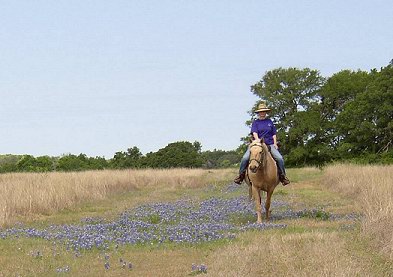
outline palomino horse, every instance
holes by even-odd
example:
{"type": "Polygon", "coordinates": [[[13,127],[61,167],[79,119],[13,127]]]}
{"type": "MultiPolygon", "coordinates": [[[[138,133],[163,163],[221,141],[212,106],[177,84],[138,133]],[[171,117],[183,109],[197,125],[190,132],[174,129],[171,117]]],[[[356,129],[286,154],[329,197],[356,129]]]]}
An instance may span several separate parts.
{"type": "Polygon", "coordinates": [[[255,200],[257,216],[257,222],[262,224],[261,190],[266,192],[267,196],[265,204],[266,218],[269,221],[271,199],[273,192],[275,188],[279,183],[277,167],[276,163],[269,151],[267,146],[262,138],[262,141],[254,140],[250,145],[250,159],[245,180],[249,187],[250,199],[252,198],[255,200]]]}

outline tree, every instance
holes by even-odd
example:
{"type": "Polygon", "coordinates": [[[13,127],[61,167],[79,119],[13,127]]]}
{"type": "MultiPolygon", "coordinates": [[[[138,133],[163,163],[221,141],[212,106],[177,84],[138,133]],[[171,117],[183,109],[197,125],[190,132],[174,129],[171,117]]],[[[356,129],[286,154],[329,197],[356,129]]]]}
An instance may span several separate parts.
{"type": "Polygon", "coordinates": [[[0,154],[0,173],[10,172],[14,172],[18,171],[17,165],[18,161],[24,156],[17,155],[13,155],[9,154],[3,155],[0,154]]]}
{"type": "Polygon", "coordinates": [[[200,143],[194,142],[193,144],[189,142],[185,141],[181,141],[168,144],[167,146],[159,150],[155,153],[149,153],[143,159],[142,163],[144,167],[161,168],[185,167],[190,168],[201,167],[203,163],[201,155],[199,152],[200,147],[200,143]]]}
{"type": "Polygon", "coordinates": [[[103,157],[96,156],[95,158],[91,157],[88,158],[88,161],[89,169],[99,170],[104,169],[109,167],[109,164],[107,160],[103,157]]]}
{"type": "Polygon", "coordinates": [[[48,156],[41,156],[36,158],[36,171],[45,172],[54,170],[54,159],[48,156]]]}
{"type": "Polygon", "coordinates": [[[110,163],[112,168],[122,168],[120,169],[129,168],[137,168],[141,166],[141,162],[142,154],[139,149],[139,148],[135,146],[131,148],[128,148],[126,152],[116,152],[110,163]]]}
{"type": "MultiPolygon", "coordinates": [[[[274,111],[273,118],[280,122],[280,126],[287,126],[292,127],[292,117],[296,112],[301,111],[308,110],[309,106],[319,100],[317,93],[323,84],[324,83],[324,79],[317,70],[312,70],[308,68],[300,69],[294,68],[282,69],[284,68],[279,68],[266,72],[262,79],[251,87],[251,91],[257,96],[267,103],[274,111]]],[[[258,101],[254,107],[254,108],[258,105],[258,101]]]]}
{"type": "Polygon", "coordinates": [[[348,122],[344,115],[350,108],[351,103],[362,93],[366,90],[372,79],[372,77],[368,72],[358,71],[343,70],[331,76],[323,87],[320,92],[321,98],[321,102],[315,110],[320,113],[322,132],[319,136],[321,137],[321,142],[327,144],[338,153],[338,158],[346,158],[352,153],[348,152],[350,148],[348,143],[345,139],[350,131],[352,129],[356,128],[357,120],[348,122]]]}
{"type": "Polygon", "coordinates": [[[240,161],[243,154],[244,154],[245,148],[243,152],[238,152],[234,150],[230,151],[218,150],[214,149],[213,151],[206,151],[202,152],[202,158],[204,163],[204,167],[209,168],[222,168],[226,167],[237,166],[240,161]]]}
{"type": "Polygon", "coordinates": [[[78,171],[85,170],[89,169],[88,163],[88,159],[86,155],[81,153],[81,154],[77,156],[72,154],[70,154],[63,156],[58,160],[57,169],[57,170],[62,171],[78,171]]]}
{"type": "Polygon", "coordinates": [[[18,171],[24,171],[33,172],[35,171],[36,163],[36,159],[31,155],[24,155],[17,163],[17,167],[18,171]]]}
{"type": "Polygon", "coordinates": [[[348,103],[337,117],[337,124],[341,138],[341,146],[345,146],[350,151],[352,156],[363,155],[367,153],[374,154],[390,151],[392,146],[393,128],[392,117],[393,119],[393,66],[389,65],[378,72],[374,70],[370,73],[371,79],[369,83],[362,92],[356,94],[353,100],[348,103]]]}

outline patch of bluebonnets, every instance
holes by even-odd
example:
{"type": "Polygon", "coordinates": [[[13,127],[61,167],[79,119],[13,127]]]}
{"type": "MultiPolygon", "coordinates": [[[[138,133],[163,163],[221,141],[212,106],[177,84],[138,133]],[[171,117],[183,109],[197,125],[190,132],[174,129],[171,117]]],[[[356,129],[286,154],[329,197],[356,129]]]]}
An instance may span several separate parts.
{"type": "MultiPolygon", "coordinates": [[[[180,243],[199,243],[223,239],[232,239],[236,237],[236,233],[252,229],[259,230],[274,228],[285,228],[286,224],[267,223],[255,224],[256,216],[254,203],[249,201],[247,196],[240,196],[225,199],[218,197],[212,197],[201,202],[184,199],[173,202],[146,204],[123,212],[116,220],[109,222],[99,218],[86,218],[79,224],[52,225],[45,229],[30,228],[17,225],[12,228],[0,230],[0,238],[4,239],[18,237],[39,238],[64,243],[68,249],[75,250],[77,254],[79,250],[96,248],[107,249],[110,244],[120,245],[133,244],[149,244],[169,242],[180,243]],[[246,222],[234,222],[232,217],[251,219],[246,222]]],[[[306,210],[300,211],[292,211],[285,202],[272,200],[272,206],[273,212],[271,217],[273,222],[277,220],[299,218],[307,214],[313,215],[313,211],[306,210]]],[[[225,191],[235,191],[231,184],[225,191]]]]}
{"type": "Polygon", "coordinates": [[[192,264],[192,273],[195,274],[205,273],[206,275],[207,271],[207,266],[203,264],[199,265],[195,264],[192,264]]]}

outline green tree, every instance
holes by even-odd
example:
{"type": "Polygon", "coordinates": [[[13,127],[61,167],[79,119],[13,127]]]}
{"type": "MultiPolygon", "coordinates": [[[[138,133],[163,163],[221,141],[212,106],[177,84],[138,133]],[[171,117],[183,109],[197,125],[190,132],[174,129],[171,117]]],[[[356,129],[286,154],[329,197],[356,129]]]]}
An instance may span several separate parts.
{"type": "Polygon", "coordinates": [[[109,167],[109,164],[107,160],[103,157],[96,156],[95,158],[93,157],[89,157],[88,160],[89,169],[95,170],[99,170],[104,169],[109,167]]]}
{"type": "Polygon", "coordinates": [[[237,166],[240,161],[245,149],[241,153],[234,150],[229,151],[219,150],[214,149],[213,151],[205,151],[201,153],[204,165],[204,167],[209,168],[222,168],[226,167],[237,166]]]}
{"type": "Polygon", "coordinates": [[[139,149],[139,148],[135,146],[131,148],[128,148],[126,152],[116,152],[110,163],[112,168],[118,168],[122,169],[127,168],[137,168],[141,166],[141,162],[142,154],[139,149]]]}
{"type": "Polygon", "coordinates": [[[0,173],[10,172],[14,172],[18,171],[17,165],[18,161],[24,156],[17,155],[8,154],[4,155],[0,155],[0,173]]]}
{"type": "MultiPolygon", "coordinates": [[[[279,68],[266,72],[265,74],[259,82],[251,86],[251,91],[273,109],[273,118],[279,122],[279,127],[283,126],[291,128],[293,124],[292,118],[296,112],[301,111],[308,110],[311,104],[316,102],[320,99],[317,94],[324,82],[324,79],[317,70],[312,70],[308,68],[301,69],[295,68],[279,68]]],[[[255,105],[253,111],[259,103],[258,101],[255,105]]]]}
{"type": "Polygon", "coordinates": [[[392,117],[393,119],[393,66],[389,65],[378,72],[374,69],[371,73],[371,81],[362,92],[358,93],[354,99],[345,105],[343,111],[338,115],[336,120],[340,135],[341,141],[341,147],[347,148],[353,156],[363,155],[367,153],[374,154],[390,151],[392,146],[393,128],[392,117]]]}
{"type": "Polygon", "coordinates": [[[200,152],[200,143],[192,143],[185,141],[181,141],[168,144],[167,146],[161,149],[154,153],[150,152],[143,159],[142,164],[144,167],[161,168],[168,168],[181,167],[194,168],[201,167],[203,162],[200,152]]]}
{"type": "Polygon", "coordinates": [[[36,171],[36,167],[37,163],[35,157],[34,157],[31,155],[23,155],[23,157],[18,161],[16,166],[17,166],[18,171],[32,172],[36,171]]]}
{"type": "Polygon", "coordinates": [[[336,155],[336,159],[345,159],[352,155],[350,151],[348,152],[351,148],[349,141],[344,140],[352,129],[356,128],[358,121],[348,122],[345,115],[351,108],[352,102],[361,94],[366,90],[372,80],[372,76],[368,72],[358,71],[343,70],[331,76],[323,87],[320,92],[321,98],[321,102],[315,110],[319,112],[321,116],[321,129],[323,132],[319,135],[322,143],[327,144],[333,149],[336,155]]]}
{"type": "Polygon", "coordinates": [[[77,156],[72,154],[69,154],[61,157],[58,161],[57,166],[57,170],[62,171],[80,171],[89,169],[88,163],[88,159],[86,155],[81,153],[81,154],[77,156]]]}
{"type": "Polygon", "coordinates": [[[45,172],[54,170],[54,159],[48,156],[41,156],[36,158],[36,162],[35,167],[36,165],[36,169],[35,171],[45,172]]]}

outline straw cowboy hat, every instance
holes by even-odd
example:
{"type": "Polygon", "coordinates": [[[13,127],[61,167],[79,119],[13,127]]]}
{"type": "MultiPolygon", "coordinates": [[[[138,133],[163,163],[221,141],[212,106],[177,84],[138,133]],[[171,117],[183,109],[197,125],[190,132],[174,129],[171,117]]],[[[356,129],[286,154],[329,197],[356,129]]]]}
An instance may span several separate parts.
{"type": "Polygon", "coordinates": [[[267,108],[266,104],[263,102],[259,104],[257,110],[255,110],[255,113],[261,112],[266,111],[264,112],[271,111],[271,109],[269,108],[267,108]]]}

